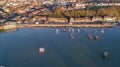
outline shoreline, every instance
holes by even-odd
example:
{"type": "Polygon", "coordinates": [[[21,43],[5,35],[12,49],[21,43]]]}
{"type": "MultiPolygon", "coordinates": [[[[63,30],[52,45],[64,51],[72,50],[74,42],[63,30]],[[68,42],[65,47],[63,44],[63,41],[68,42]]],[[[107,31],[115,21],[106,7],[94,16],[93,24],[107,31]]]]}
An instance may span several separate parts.
{"type": "Polygon", "coordinates": [[[94,27],[92,28],[96,27],[95,28],[101,27],[99,28],[104,27],[111,27],[115,25],[111,24],[113,25],[109,24],[102,24],[104,25],[98,24],[80,24],[82,25],[78,24],[80,25],[74,24],[73,25],[67,24],[59,24],[61,25],[55,24],[23,24],[21,25],[17,25],[18,28],[22,28],[31,27],[87,27],[85,28],[90,27],[94,27]]]}
{"type": "Polygon", "coordinates": [[[113,27],[115,25],[113,24],[78,24],[80,25],[76,24],[71,24],[73,25],[69,24],[58,24],[60,25],[56,24],[21,24],[19,25],[14,25],[12,26],[11,24],[11,27],[8,27],[9,25],[0,26],[0,30],[6,30],[11,29],[24,28],[30,28],[43,27],[72,27],[85,28],[104,28],[113,27]],[[4,29],[4,27],[5,27],[5,28],[4,29]]]}

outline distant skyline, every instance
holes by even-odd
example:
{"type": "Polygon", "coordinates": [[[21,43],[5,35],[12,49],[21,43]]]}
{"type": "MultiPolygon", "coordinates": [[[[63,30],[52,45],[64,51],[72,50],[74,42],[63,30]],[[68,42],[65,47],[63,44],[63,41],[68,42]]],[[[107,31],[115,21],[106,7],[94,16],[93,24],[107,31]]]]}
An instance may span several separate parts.
{"type": "MultiPolygon", "coordinates": [[[[63,1],[74,2],[91,2],[89,1],[98,2],[104,2],[102,1],[109,2],[120,2],[120,0],[38,0],[39,2],[44,1],[60,1],[58,2],[62,1],[63,3],[63,1]]],[[[8,2],[12,1],[16,2],[17,1],[22,1],[20,2],[27,1],[36,1],[34,0],[0,0],[1,1],[8,1],[8,2]]]]}
{"type": "MultiPolygon", "coordinates": [[[[75,0],[78,1],[120,1],[120,0],[75,0]]],[[[41,1],[61,1],[59,0],[38,0],[41,1]]],[[[24,1],[35,1],[33,0],[21,0],[24,1]]],[[[7,0],[10,1],[20,1],[18,0],[7,0]]],[[[5,0],[0,0],[1,1],[7,1],[5,0]]],[[[72,1],[70,0],[64,0],[67,1],[72,1]]]]}

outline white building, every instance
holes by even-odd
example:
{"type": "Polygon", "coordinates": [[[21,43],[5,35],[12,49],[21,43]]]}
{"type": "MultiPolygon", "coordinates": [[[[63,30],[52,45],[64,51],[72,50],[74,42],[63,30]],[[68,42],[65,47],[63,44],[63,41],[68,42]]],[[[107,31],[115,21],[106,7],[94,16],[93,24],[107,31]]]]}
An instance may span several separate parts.
{"type": "Polygon", "coordinates": [[[44,1],[43,4],[54,4],[54,2],[52,1],[44,1]]]}
{"type": "Polygon", "coordinates": [[[76,9],[79,8],[85,8],[86,4],[84,3],[76,3],[74,8],[76,9]]]}
{"type": "Polygon", "coordinates": [[[99,3],[94,6],[109,6],[107,5],[111,6],[115,5],[116,6],[120,6],[120,3],[99,3]]]}

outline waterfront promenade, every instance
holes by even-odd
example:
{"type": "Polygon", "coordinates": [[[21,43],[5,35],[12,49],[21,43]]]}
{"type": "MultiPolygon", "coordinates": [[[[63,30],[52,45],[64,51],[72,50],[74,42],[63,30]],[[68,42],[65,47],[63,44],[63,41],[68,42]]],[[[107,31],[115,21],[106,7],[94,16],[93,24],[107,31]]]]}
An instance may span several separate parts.
{"type": "Polygon", "coordinates": [[[14,26],[16,25],[9,25],[11,26],[8,25],[0,26],[0,30],[10,29],[21,28],[29,28],[32,27],[30,28],[37,27],[82,27],[80,28],[85,27],[92,27],[96,28],[103,27],[111,27],[115,25],[113,24],[22,24],[18,25],[14,26]]]}
{"type": "Polygon", "coordinates": [[[103,25],[99,24],[71,24],[73,25],[67,24],[59,24],[61,25],[55,24],[24,24],[20,25],[17,25],[18,28],[25,27],[111,27],[115,25],[109,24],[101,24],[103,25]]]}

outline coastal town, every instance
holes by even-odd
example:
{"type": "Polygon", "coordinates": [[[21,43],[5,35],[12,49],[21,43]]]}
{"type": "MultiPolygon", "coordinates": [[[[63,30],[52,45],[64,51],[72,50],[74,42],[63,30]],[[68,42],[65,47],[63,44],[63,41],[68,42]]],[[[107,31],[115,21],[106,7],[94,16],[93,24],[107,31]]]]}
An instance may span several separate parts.
{"type": "Polygon", "coordinates": [[[67,27],[71,26],[82,27],[106,27],[104,26],[110,27],[114,25],[115,24],[120,22],[120,1],[118,0],[102,0],[98,1],[90,0],[62,0],[58,1],[54,0],[40,0],[42,1],[36,0],[0,0],[0,30],[5,29],[20,27],[32,26],[43,26],[41,27],[48,26],[63,26],[67,27]]]}
{"type": "Polygon", "coordinates": [[[120,52],[119,54],[120,48],[120,0],[0,0],[0,67],[120,67],[120,52]]]}

